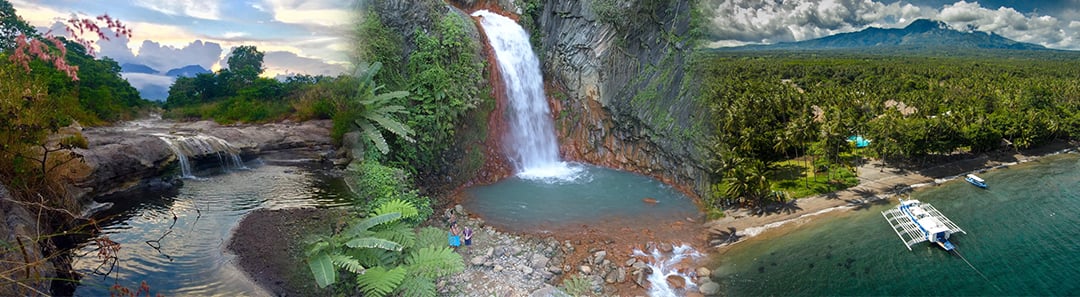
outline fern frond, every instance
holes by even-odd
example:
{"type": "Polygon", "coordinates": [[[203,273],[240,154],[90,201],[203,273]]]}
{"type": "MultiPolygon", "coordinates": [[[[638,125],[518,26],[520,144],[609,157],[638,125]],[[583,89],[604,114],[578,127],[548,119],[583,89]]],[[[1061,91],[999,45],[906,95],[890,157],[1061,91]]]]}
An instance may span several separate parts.
{"type": "Polygon", "coordinates": [[[365,268],[362,266],[358,260],[345,255],[338,254],[334,254],[329,256],[332,263],[339,267],[345,268],[348,271],[358,274],[362,274],[365,272],[365,268]]]}
{"type": "Polygon", "coordinates": [[[395,242],[406,248],[413,246],[416,240],[416,235],[412,229],[404,224],[396,223],[398,224],[383,225],[388,227],[377,230],[372,236],[373,237],[385,239],[395,242]]]}
{"type": "Polygon", "coordinates": [[[449,275],[463,271],[465,267],[462,257],[447,247],[427,247],[413,251],[406,260],[406,264],[410,274],[423,276],[431,278],[436,278],[449,275]]]}
{"type": "Polygon", "coordinates": [[[410,202],[399,199],[394,199],[380,204],[374,211],[375,216],[396,212],[400,213],[400,218],[406,219],[414,217],[418,215],[418,209],[410,202]]]}
{"type": "Polygon", "coordinates": [[[374,296],[379,297],[386,296],[397,289],[405,278],[406,271],[400,267],[395,267],[394,269],[388,270],[381,266],[368,268],[365,274],[357,276],[357,283],[364,296],[374,296]]]}
{"type": "Polygon", "coordinates": [[[409,96],[410,93],[407,91],[395,91],[393,92],[389,92],[376,95],[371,101],[376,102],[380,102],[391,99],[403,98],[409,96]]]}
{"type": "Polygon", "coordinates": [[[447,245],[447,231],[433,227],[424,227],[417,231],[416,241],[413,247],[417,249],[428,247],[439,247],[447,245]]]}
{"type": "Polygon", "coordinates": [[[435,281],[432,279],[421,276],[416,276],[407,278],[403,281],[398,290],[401,296],[408,297],[433,297],[437,296],[437,289],[435,281]]]}
{"type": "Polygon", "coordinates": [[[387,213],[363,219],[355,223],[347,229],[344,235],[350,237],[354,237],[363,235],[373,227],[400,219],[401,215],[400,213],[387,213]]]}
{"type": "Polygon", "coordinates": [[[398,251],[402,250],[403,246],[395,242],[388,240],[380,238],[370,237],[361,237],[350,240],[344,244],[351,248],[373,248],[387,250],[398,251]]]}

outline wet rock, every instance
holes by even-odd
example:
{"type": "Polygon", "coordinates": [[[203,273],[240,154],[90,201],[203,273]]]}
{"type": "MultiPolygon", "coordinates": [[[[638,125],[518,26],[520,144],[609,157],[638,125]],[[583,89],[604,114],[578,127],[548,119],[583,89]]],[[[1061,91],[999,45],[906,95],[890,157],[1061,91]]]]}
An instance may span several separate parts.
{"type": "Polygon", "coordinates": [[[720,285],[717,283],[711,281],[707,281],[699,287],[699,291],[704,294],[707,295],[715,295],[719,293],[720,289],[720,285]]]}
{"type": "Polygon", "coordinates": [[[686,297],[705,297],[705,295],[699,292],[687,292],[685,296],[686,297]]]}
{"type": "Polygon", "coordinates": [[[666,280],[671,287],[674,288],[678,289],[682,289],[686,287],[686,281],[683,277],[676,275],[671,275],[666,278],[666,280]]]}
{"type": "Polygon", "coordinates": [[[702,278],[707,279],[711,274],[711,270],[705,267],[698,267],[695,272],[699,278],[702,278]]]}
{"type": "Polygon", "coordinates": [[[669,243],[660,243],[658,247],[661,252],[667,253],[671,253],[673,250],[673,246],[669,243]]]}

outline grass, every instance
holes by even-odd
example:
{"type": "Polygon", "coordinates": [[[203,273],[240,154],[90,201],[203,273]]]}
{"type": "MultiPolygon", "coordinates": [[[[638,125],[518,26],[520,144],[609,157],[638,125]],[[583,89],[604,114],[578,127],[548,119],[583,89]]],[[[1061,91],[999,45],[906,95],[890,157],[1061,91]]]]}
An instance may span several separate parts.
{"type": "Polygon", "coordinates": [[[816,172],[802,160],[791,159],[773,164],[772,173],[769,178],[772,182],[772,189],[785,192],[793,199],[806,197],[838,191],[854,186],[858,184],[857,176],[850,166],[834,165],[828,167],[828,171],[816,172]]]}

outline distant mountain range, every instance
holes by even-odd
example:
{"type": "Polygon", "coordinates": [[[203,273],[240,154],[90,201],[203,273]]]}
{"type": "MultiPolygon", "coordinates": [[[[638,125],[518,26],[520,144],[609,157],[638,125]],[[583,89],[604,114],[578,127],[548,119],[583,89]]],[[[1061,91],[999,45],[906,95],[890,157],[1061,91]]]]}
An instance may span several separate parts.
{"type": "Polygon", "coordinates": [[[175,77],[194,77],[199,74],[208,73],[212,72],[204,68],[199,65],[188,65],[183,67],[169,70],[165,74],[166,76],[175,77]]]}
{"type": "Polygon", "coordinates": [[[121,65],[121,72],[136,73],[153,74],[157,74],[158,71],[146,65],[129,63],[125,63],[121,65]]]}
{"type": "Polygon", "coordinates": [[[857,32],[843,33],[816,39],[795,42],[766,45],[751,45],[726,49],[733,50],[855,50],[863,49],[900,50],[971,49],[995,49],[1018,50],[1052,51],[1040,45],[1015,41],[990,32],[957,30],[940,21],[920,19],[913,22],[904,28],[883,28],[871,27],[857,32]]]}

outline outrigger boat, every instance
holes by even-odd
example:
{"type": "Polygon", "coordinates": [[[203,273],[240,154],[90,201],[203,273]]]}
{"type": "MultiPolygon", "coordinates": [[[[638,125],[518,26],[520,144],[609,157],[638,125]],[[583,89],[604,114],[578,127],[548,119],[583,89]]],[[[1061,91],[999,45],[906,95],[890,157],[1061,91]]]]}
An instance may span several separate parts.
{"type": "Polygon", "coordinates": [[[966,181],[980,188],[987,188],[987,184],[986,183],[983,179],[973,174],[967,174],[965,178],[966,181]]]}
{"type": "Polygon", "coordinates": [[[910,251],[913,245],[921,242],[928,241],[937,244],[947,251],[952,251],[956,247],[948,240],[953,233],[967,233],[928,203],[923,203],[917,200],[906,200],[900,199],[900,204],[895,208],[881,212],[897,234],[910,251]]]}

